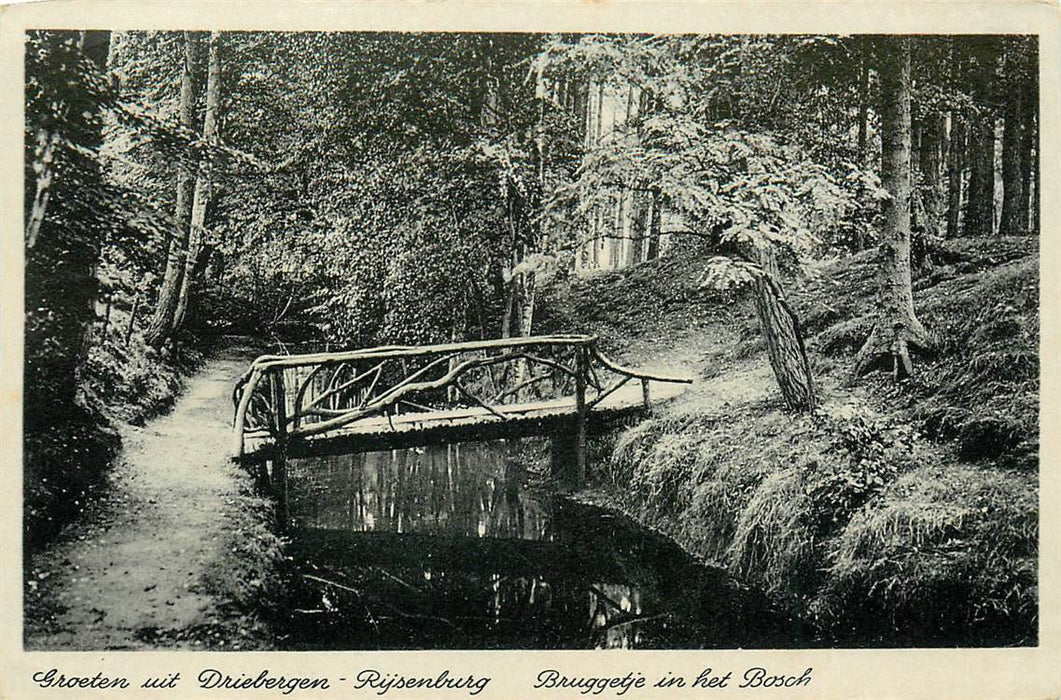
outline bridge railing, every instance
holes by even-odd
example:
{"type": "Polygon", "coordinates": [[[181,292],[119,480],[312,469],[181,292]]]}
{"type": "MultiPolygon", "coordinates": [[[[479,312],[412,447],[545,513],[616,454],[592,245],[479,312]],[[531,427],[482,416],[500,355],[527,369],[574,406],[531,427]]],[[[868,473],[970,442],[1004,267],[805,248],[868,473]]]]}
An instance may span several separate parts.
{"type": "Polygon", "coordinates": [[[619,365],[599,353],[596,336],[539,336],[426,346],[389,346],[343,352],[259,357],[241,379],[234,396],[235,406],[234,427],[235,454],[241,457],[248,437],[271,438],[280,445],[290,439],[305,438],[341,429],[366,418],[414,413],[443,418],[449,412],[475,407],[499,419],[507,419],[513,406],[542,405],[573,400],[577,414],[584,415],[631,381],[640,381],[644,404],[650,402],[649,382],[690,382],[685,378],[640,372],[619,365]]]}

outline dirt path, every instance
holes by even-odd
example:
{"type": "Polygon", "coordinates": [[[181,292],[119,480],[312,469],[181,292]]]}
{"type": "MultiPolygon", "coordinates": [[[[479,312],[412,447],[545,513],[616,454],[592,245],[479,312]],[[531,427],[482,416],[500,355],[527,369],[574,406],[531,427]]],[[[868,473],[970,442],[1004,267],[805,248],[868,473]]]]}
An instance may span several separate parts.
{"type": "Polygon", "coordinates": [[[247,366],[249,350],[237,348],[222,352],[189,380],[173,411],[141,428],[127,426],[122,429],[124,447],[112,473],[110,486],[97,507],[52,547],[34,556],[28,573],[25,648],[71,650],[217,646],[226,644],[240,648],[240,633],[248,634],[249,621],[241,620],[206,584],[205,577],[231,558],[225,515],[238,500],[247,477],[226,459],[230,448],[231,392],[234,381],[247,366]]]}

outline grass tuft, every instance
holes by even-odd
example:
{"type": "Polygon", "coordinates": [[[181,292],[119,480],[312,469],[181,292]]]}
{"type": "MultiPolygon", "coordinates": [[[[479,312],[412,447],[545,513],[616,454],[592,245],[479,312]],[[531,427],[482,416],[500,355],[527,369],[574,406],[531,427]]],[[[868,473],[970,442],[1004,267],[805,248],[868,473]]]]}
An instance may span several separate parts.
{"type": "Polygon", "coordinates": [[[856,515],[832,545],[829,583],[816,602],[820,619],[829,622],[834,630],[845,630],[869,620],[887,621],[877,632],[882,642],[898,633],[910,644],[928,641],[989,645],[1035,643],[1037,587],[1037,489],[1020,475],[999,470],[954,464],[921,468],[898,478],[873,502],[856,515]]]}

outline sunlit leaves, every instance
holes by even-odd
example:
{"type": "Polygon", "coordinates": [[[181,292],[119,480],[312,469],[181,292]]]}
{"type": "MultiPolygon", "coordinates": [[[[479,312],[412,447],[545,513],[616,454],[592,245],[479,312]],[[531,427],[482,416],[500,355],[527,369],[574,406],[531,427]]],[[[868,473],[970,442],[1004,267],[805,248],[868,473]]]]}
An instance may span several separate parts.
{"type": "Polygon", "coordinates": [[[724,256],[714,256],[708,260],[700,280],[700,286],[716,289],[725,290],[741,287],[753,281],[762,275],[762,270],[757,264],[724,256]]]}

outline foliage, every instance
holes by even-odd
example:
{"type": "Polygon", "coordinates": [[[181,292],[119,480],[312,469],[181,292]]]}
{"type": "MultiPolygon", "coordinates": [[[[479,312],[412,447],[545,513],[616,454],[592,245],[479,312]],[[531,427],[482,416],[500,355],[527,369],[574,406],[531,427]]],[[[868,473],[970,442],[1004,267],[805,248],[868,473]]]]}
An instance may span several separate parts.
{"type": "Polygon", "coordinates": [[[617,186],[633,192],[655,192],[682,223],[674,232],[713,239],[718,249],[734,251],[746,259],[735,267],[720,256],[708,261],[705,283],[726,287],[749,280],[759,260],[758,251],[780,251],[798,261],[854,240],[868,241],[880,190],[874,176],[841,159],[810,148],[797,131],[774,129],[787,124],[773,108],[784,81],[785,63],[802,64],[801,54],[817,42],[807,37],[792,43],[780,38],[723,37],[589,36],[548,45],[545,55],[561,70],[572,70],[572,64],[598,81],[633,84],[641,91],[641,101],[654,106],[585,155],[577,180],[559,194],[558,205],[566,203],[575,216],[584,216],[612,196],[617,186]],[[763,83],[775,87],[770,105],[757,104],[763,83]],[[770,59],[785,57],[779,64],[770,59]]]}
{"type": "MultiPolygon", "coordinates": [[[[943,337],[936,357],[919,377],[795,418],[776,409],[758,368],[744,366],[754,331],[740,290],[771,256],[802,273],[806,299],[794,294],[829,395],[856,338],[864,338],[873,269],[868,255],[822,266],[822,260],[872,244],[882,195],[874,164],[880,145],[873,113],[872,44],[859,37],[430,34],[234,32],[222,36],[222,144],[208,144],[177,122],[182,35],[172,32],[115,32],[106,73],[78,32],[29,32],[26,55],[26,213],[32,214],[44,177],[54,165],[50,203],[38,235],[26,243],[26,523],[34,535],[74,512],[117,444],[101,414],[138,421],[167,405],[209,334],[226,330],[344,345],[433,342],[498,335],[513,309],[539,299],[535,328],[600,332],[610,350],[636,336],[641,348],[699,336],[690,364],[711,387],[626,433],[617,444],[607,475],[647,517],[673,523],[700,552],[841,631],[855,610],[878,616],[885,636],[947,598],[947,634],[995,625],[996,641],[1025,642],[1034,616],[1034,479],[1038,444],[1037,261],[1024,252],[1001,266],[984,251],[965,251],[918,279],[919,313],[943,337]],[[175,179],[209,163],[215,186],[205,219],[205,249],[183,351],[164,358],[145,349],[142,336],[176,221],[175,179]],[[591,212],[621,191],[656,197],[670,212],[671,254],[621,275],[573,282],[567,273],[591,212]],[[590,85],[637,92],[641,116],[591,144],[582,125],[590,85]]],[[[915,100],[922,117],[945,110],[966,118],[998,115],[989,76],[1030,82],[1034,42],[1014,38],[1011,60],[997,66],[997,40],[926,37],[914,42],[915,100]]],[[[278,551],[259,520],[233,531],[234,546],[254,564],[234,578],[218,574],[216,585],[241,600],[259,594],[278,551]]],[[[201,85],[207,57],[199,54],[192,70],[201,85]]]]}

